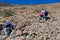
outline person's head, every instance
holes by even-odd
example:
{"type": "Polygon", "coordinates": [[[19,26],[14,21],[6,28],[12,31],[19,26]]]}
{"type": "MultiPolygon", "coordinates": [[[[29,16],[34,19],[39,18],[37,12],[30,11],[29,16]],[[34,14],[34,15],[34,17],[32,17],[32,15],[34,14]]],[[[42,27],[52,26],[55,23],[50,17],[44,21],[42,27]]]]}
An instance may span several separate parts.
{"type": "Polygon", "coordinates": [[[41,12],[45,12],[47,10],[43,9],[42,8],[41,12]]]}
{"type": "Polygon", "coordinates": [[[8,21],[6,22],[5,23],[6,26],[11,25],[11,22],[8,21]]]}
{"type": "Polygon", "coordinates": [[[44,10],[46,9],[41,9],[44,10]]]}

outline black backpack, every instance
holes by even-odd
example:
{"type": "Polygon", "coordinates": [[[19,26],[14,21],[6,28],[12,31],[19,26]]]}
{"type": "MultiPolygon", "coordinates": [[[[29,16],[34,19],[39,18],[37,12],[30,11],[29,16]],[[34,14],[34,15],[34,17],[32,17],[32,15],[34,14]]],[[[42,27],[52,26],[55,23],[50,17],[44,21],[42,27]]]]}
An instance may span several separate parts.
{"type": "Polygon", "coordinates": [[[45,15],[46,16],[48,16],[48,12],[46,10],[45,15]]]}

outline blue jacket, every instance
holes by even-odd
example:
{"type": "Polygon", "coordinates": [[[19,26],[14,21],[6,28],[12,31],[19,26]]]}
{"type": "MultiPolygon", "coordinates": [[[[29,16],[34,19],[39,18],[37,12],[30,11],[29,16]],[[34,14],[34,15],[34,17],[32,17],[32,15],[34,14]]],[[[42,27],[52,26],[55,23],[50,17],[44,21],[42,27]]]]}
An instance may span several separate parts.
{"type": "Polygon", "coordinates": [[[12,26],[11,22],[5,22],[6,26],[4,27],[11,29],[12,27],[12,26]]]}

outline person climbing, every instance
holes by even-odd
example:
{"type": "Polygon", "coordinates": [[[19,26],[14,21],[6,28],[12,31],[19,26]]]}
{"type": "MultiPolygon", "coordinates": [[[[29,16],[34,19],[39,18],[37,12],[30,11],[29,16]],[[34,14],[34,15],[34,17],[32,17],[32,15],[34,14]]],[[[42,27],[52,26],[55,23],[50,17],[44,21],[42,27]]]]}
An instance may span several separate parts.
{"type": "Polygon", "coordinates": [[[5,23],[6,33],[5,31],[6,36],[9,36],[12,30],[12,26],[11,22],[7,21],[9,22],[5,22],[5,23]]]}
{"type": "Polygon", "coordinates": [[[40,18],[41,22],[44,22],[45,21],[45,17],[49,14],[48,13],[47,11],[43,9],[39,14],[39,20],[40,18]]]}

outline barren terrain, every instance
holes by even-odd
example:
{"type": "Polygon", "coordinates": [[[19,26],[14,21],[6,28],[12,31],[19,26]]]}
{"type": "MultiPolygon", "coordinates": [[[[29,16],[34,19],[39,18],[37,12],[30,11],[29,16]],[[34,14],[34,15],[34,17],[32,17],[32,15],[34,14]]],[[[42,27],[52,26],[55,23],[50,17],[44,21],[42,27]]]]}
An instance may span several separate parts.
{"type": "MultiPolygon", "coordinates": [[[[14,11],[15,15],[14,16],[6,17],[1,16],[0,19],[0,23],[4,23],[4,21],[11,21],[13,25],[14,24],[17,26],[13,27],[18,30],[12,30],[12,31],[9,37],[4,39],[3,37],[4,40],[6,39],[7,40],[60,40],[60,3],[55,3],[57,4],[48,4],[36,5],[32,5],[20,6],[16,5],[18,6],[11,6],[13,7],[9,6],[4,6],[0,7],[0,12],[2,10],[3,12],[4,8],[6,10],[10,10],[14,11]],[[39,13],[41,10],[42,9],[46,9],[48,12],[49,13],[48,16],[47,20],[43,23],[40,23],[39,20],[39,13]]],[[[1,37],[0,39],[2,40],[1,37]]]]}

